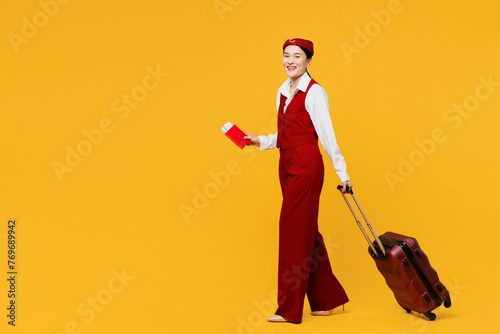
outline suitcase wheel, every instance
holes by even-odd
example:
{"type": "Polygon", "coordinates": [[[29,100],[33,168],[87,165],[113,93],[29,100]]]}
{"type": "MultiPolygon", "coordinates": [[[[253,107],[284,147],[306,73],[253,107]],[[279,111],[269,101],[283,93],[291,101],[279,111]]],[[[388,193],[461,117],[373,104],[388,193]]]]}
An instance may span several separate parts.
{"type": "Polygon", "coordinates": [[[451,307],[451,299],[449,295],[445,298],[444,302],[444,306],[447,308],[451,307]]]}
{"type": "Polygon", "coordinates": [[[434,313],[430,312],[426,312],[425,314],[424,312],[424,316],[426,316],[430,321],[434,321],[436,319],[436,315],[434,313]]]}

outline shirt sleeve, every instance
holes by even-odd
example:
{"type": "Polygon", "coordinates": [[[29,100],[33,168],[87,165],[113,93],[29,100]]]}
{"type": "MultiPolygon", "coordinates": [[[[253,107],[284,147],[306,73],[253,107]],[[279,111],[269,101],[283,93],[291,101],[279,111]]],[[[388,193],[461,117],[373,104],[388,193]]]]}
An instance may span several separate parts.
{"type": "Polygon", "coordinates": [[[326,92],[321,86],[314,84],[309,90],[305,102],[306,109],[309,113],[315,129],[321,143],[327,154],[333,163],[336,172],[342,182],[349,180],[349,176],[347,172],[346,164],[343,156],[337,143],[330,116],[329,107],[328,96],[326,92]]]}
{"type": "Polygon", "coordinates": [[[260,150],[266,150],[274,148],[276,148],[277,138],[277,133],[273,134],[272,134],[265,136],[258,136],[258,137],[260,141],[260,150]]]}

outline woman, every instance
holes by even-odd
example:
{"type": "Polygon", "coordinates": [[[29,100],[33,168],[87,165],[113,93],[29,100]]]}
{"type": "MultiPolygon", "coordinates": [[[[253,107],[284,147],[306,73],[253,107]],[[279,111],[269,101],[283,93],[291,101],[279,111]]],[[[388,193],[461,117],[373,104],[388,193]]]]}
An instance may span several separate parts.
{"type": "Polygon", "coordinates": [[[336,141],[329,113],[328,97],[324,89],[311,79],[307,71],[311,63],[314,52],[313,42],[302,39],[292,39],[285,42],[283,46],[283,66],[289,78],[285,82],[278,90],[277,98],[278,120],[278,132],[272,135],[256,137],[248,132],[244,138],[250,140],[249,145],[257,146],[262,150],[280,148],[279,175],[283,198],[279,227],[278,306],[276,314],[267,321],[300,323],[302,319],[304,299],[307,294],[311,309],[313,315],[331,315],[335,308],[348,302],[347,295],[332,271],[323,239],[318,230],[318,221],[319,202],[324,176],[324,167],[318,144],[318,137],[334,165],[335,169],[345,189],[352,186],[347,173],[345,162],[336,141]]]}

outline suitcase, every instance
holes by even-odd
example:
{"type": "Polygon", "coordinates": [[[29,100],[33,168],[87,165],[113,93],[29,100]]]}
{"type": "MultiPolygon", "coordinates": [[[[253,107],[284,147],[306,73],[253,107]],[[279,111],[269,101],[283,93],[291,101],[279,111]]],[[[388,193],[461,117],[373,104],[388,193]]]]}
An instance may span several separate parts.
{"type": "Polygon", "coordinates": [[[375,240],[372,242],[363,225],[358,218],[346,195],[342,191],[343,186],[339,185],[338,187],[357,223],[369,244],[369,253],[374,260],[378,269],[391,289],[399,305],[409,313],[414,311],[422,314],[432,321],[436,319],[436,315],[431,312],[442,304],[448,309],[451,305],[451,300],[448,290],[440,281],[437,273],[430,264],[429,259],[420,247],[416,239],[411,237],[392,232],[387,232],[378,237],[362,209],[351,188],[347,188],[346,192],[352,196],[369,229],[375,240]]]}

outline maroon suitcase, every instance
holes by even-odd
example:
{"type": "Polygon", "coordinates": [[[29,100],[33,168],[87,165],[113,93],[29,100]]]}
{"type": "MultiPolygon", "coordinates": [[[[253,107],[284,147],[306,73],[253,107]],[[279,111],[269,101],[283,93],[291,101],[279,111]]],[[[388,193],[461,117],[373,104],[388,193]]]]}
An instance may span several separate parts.
{"type": "MultiPolygon", "coordinates": [[[[431,312],[442,304],[447,308],[451,306],[451,300],[447,289],[440,281],[437,273],[430,264],[428,258],[419,245],[415,238],[410,237],[392,232],[387,232],[378,237],[350,188],[346,192],[351,194],[368,227],[375,238],[374,243],[371,240],[344,193],[342,194],[357,223],[370,245],[369,252],[375,262],[378,269],[385,279],[387,284],[391,289],[398,303],[408,312],[415,311],[423,314],[432,322],[437,316],[431,312]]],[[[342,185],[337,188],[342,191],[342,185]]]]}

